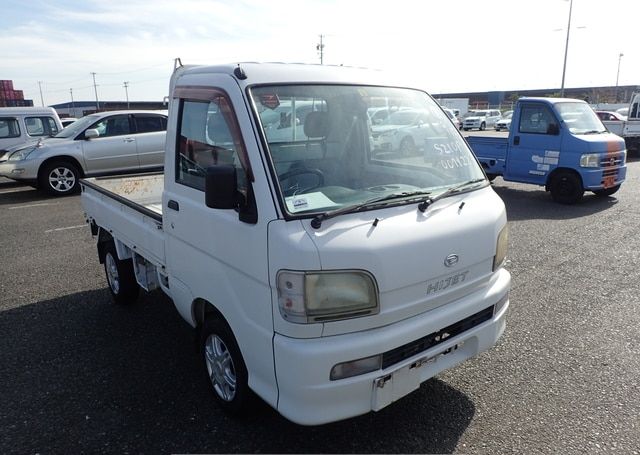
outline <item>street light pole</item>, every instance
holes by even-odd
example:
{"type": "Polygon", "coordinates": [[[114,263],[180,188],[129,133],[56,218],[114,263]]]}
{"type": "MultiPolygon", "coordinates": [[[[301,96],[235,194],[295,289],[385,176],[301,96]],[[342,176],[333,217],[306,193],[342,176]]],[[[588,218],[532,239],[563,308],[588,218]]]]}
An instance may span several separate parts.
{"type": "Polygon", "coordinates": [[[619,79],[620,69],[621,59],[624,55],[625,54],[621,53],[620,52],[619,57],[617,72],[615,88],[615,100],[617,103],[618,99],[618,91],[619,79]]]}
{"type": "Polygon", "coordinates": [[[130,109],[130,106],[128,92],[128,86],[129,82],[127,81],[126,80],[123,84],[123,86],[125,90],[127,105],[127,109],[130,109]]]}
{"type": "Polygon", "coordinates": [[[569,41],[570,33],[571,22],[572,8],[572,0],[570,0],[570,4],[568,22],[567,28],[564,60],[562,78],[560,97],[564,97],[564,91],[565,79],[567,59],[569,41]]]}
{"type": "Polygon", "coordinates": [[[95,96],[96,102],[96,111],[99,111],[99,104],[97,91],[97,87],[95,79],[96,73],[94,72],[89,73],[92,75],[93,79],[93,83],[95,96]]]}

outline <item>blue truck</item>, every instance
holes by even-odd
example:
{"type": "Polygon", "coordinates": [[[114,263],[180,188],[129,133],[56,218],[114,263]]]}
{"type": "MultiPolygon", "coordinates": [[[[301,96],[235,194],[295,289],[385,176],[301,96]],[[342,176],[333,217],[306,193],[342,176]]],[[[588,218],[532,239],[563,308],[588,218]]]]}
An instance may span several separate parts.
{"type": "Polygon", "coordinates": [[[573,204],[581,200],[585,191],[590,191],[599,196],[609,196],[618,191],[626,176],[626,152],[624,140],[615,134],[609,133],[590,106],[579,99],[526,97],[518,100],[507,137],[470,136],[466,139],[490,180],[500,175],[504,180],[544,186],[556,203],[573,204]]]}

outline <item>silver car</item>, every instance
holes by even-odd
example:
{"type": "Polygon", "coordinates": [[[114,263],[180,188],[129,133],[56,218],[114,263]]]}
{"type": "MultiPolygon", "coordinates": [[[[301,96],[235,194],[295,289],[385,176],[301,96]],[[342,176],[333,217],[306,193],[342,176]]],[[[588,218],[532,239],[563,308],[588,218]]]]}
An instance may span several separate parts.
{"type": "Polygon", "coordinates": [[[79,191],[79,177],[157,170],[162,169],[164,162],[164,152],[167,121],[166,111],[155,111],[129,110],[97,113],[86,116],[76,121],[53,137],[10,150],[0,158],[0,175],[18,181],[23,181],[53,195],[65,195],[79,191]]]}

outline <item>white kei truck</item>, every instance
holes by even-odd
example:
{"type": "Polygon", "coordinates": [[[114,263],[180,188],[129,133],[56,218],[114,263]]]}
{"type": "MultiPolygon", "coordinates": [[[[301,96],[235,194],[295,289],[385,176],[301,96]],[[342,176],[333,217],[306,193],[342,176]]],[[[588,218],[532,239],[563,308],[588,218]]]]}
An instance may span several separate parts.
{"type": "Polygon", "coordinates": [[[140,288],[150,291],[159,288],[171,298],[180,315],[198,331],[204,376],[221,408],[233,414],[246,413],[256,394],[289,420],[302,425],[319,425],[379,410],[417,389],[423,381],[494,346],[504,331],[511,277],[504,265],[508,242],[506,210],[466,143],[440,107],[428,94],[377,71],[316,65],[245,63],[215,66],[177,66],[171,78],[164,174],[82,179],[81,199],[115,303],[134,302],[140,288]],[[375,148],[368,109],[385,106],[395,110],[416,109],[423,113],[420,127],[430,132],[412,155],[375,148]]]}

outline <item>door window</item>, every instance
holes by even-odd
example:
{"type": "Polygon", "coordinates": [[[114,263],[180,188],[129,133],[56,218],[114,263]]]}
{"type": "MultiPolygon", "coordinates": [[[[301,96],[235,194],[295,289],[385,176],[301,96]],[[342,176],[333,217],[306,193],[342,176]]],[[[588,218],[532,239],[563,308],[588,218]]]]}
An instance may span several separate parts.
{"type": "Polygon", "coordinates": [[[521,113],[521,117],[519,129],[520,133],[544,134],[548,134],[549,125],[557,123],[553,114],[546,105],[527,105],[522,108],[521,113]]]}
{"type": "Polygon", "coordinates": [[[216,96],[210,101],[201,101],[183,100],[181,104],[181,110],[179,123],[180,127],[178,134],[176,182],[204,191],[206,169],[211,166],[222,165],[232,165],[237,168],[238,182],[238,190],[246,190],[246,178],[238,155],[243,146],[230,104],[224,96],[216,96]]]}
{"type": "Polygon", "coordinates": [[[167,127],[167,121],[166,117],[158,115],[135,115],[134,117],[136,125],[136,129],[137,133],[142,133],[162,131],[166,131],[167,127]]]}
{"type": "Polygon", "coordinates": [[[131,134],[129,119],[129,115],[115,115],[103,119],[93,124],[89,129],[97,129],[101,137],[109,137],[131,134]]]}
{"type": "Polygon", "coordinates": [[[0,118],[0,138],[14,138],[20,136],[20,130],[18,122],[15,118],[0,118]]]}
{"type": "Polygon", "coordinates": [[[57,124],[53,118],[44,116],[46,117],[26,117],[25,122],[27,133],[31,136],[48,136],[57,134],[58,130],[57,124]]]}

